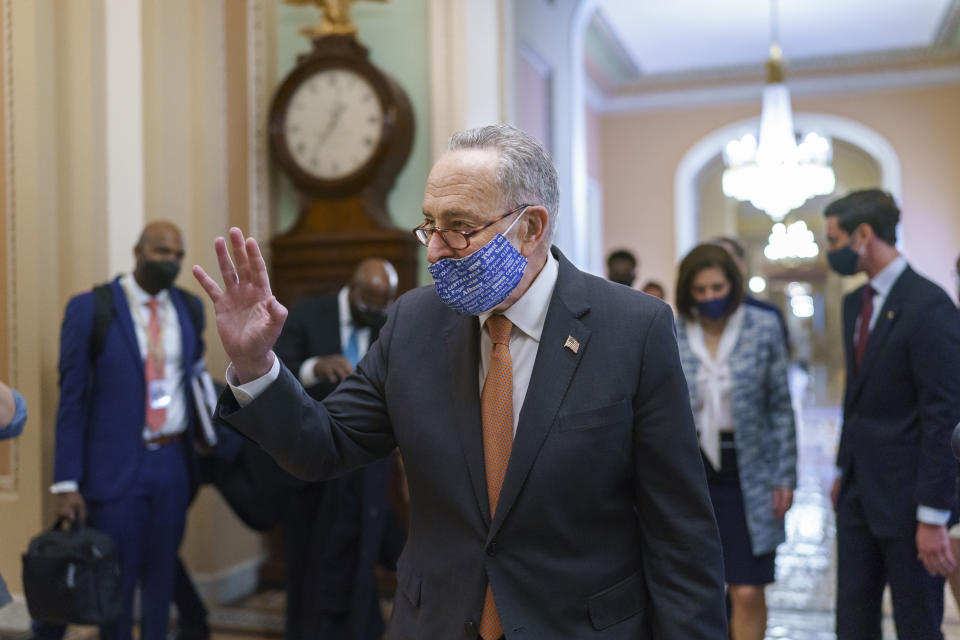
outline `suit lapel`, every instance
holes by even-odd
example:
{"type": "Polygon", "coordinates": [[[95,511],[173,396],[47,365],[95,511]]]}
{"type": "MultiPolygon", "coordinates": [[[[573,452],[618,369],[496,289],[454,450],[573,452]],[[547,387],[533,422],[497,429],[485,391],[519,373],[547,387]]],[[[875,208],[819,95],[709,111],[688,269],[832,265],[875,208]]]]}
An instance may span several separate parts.
{"type": "Polygon", "coordinates": [[[172,286],[169,291],[173,305],[176,310],[180,327],[181,343],[182,365],[185,377],[188,379],[193,375],[193,366],[196,356],[194,347],[196,342],[196,335],[190,315],[187,311],[184,300],[179,292],[172,286]]]}
{"type": "Polygon", "coordinates": [[[560,265],[560,270],[548,311],[529,385],[519,419],[509,462],[498,502],[497,510],[489,535],[495,536],[517,498],[555,419],[577,367],[588,346],[591,331],[579,320],[589,309],[585,299],[581,274],[556,250],[560,265]],[[564,347],[570,336],[580,344],[576,350],[564,347]]]}
{"type": "Polygon", "coordinates": [[[487,493],[483,452],[479,383],[479,324],[475,316],[455,316],[445,334],[446,354],[462,354],[462,357],[446,357],[448,369],[447,383],[450,387],[449,397],[458,399],[453,404],[451,419],[457,431],[466,460],[467,468],[481,514],[487,526],[490,522],[490,511],[487,493]]]}
{"type": "Polygon", "coordinates": [[[134,328],[129,302],[118,277],[111,284],[111,288],[114,302],[113,307],[113,312],[120,328],[129,352],[133,358],[142,378],[145,374],[144,362],[134,328]]]}
{"type": "Polygon", "coordinates": [[[875,364],[892,329],[898,319],[906,297],[910,291],[909,282],[912,272],[908,267],[894,283],[887,295],[881,308],[875,324],[869,335],[861,366],[857,376],[855,386],[850,396],[851,406],[856,400],[870,370],[875,364]]]}

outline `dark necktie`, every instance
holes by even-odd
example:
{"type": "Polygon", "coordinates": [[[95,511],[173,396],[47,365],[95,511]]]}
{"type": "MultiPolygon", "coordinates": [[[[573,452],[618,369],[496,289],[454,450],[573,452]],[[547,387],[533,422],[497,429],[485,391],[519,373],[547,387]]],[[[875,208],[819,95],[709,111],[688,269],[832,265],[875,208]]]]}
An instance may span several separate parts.
{"type": "Polygon", "coordinates": [[[876,292],[868,283],[862,290],[860,320],[857,341],[855,347],[855,359],[857,370],[860,370],[869,336],[870,330],[870,323],[873,312],[873,300],[876,292]]]}

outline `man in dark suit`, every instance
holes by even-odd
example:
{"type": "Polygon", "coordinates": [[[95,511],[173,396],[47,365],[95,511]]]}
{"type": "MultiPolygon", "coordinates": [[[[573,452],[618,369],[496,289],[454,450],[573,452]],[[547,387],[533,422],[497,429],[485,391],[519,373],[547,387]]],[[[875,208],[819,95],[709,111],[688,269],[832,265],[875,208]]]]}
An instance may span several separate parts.
{"type": "Polygon", "coordinates": [[[402,295],[392,307],[379,338],[357,368],[323,403],[314,402],[270,350],[287,314],[273,296],[256,241],[233,228],[229,234],[235,267],[221,237],[215,242],[225,292],[198,266],[193,271],[215,304],[221,338],[232,362],[227,375],[232,388],[222,395],[217,417],[256,441],[292,473],[314,480],[333,476],[402,450],[411,504],[410,536],[398,565],[399,588],[389,632],[391,640],[466,638],[472,640],[571,638],[725,640],[721,550],[675,338],[673,314],[664,302],[578,271],[552,243],[558,206],[557,174],[550,159],[534,139],[505,124],[456,134],[428,178],[418,239],[425,244],[435,284],[402,295]]]}
{"type": "MultiPolygon", "coordinates": [[[[194,441],[195,413],[189,379],[197,367],[202,367],[202,306],[200,300],[172,286],[185,254],[180,230],[168,221],[148,224],[134,248],[136,263],[133,272],[119,276],[107,286],[111,300],[109,321],[99,354],[92,351],[97,314],[94,291],[76,295],[67,305],[61,333],[60,354],[60,398],[57,412],[54,475],[57,514],[71,520],[84,520],[114,537],[120,555],[123,614],[117,622],[101,630],[102,639],[131,639],[134,589],[140,587],[142,608],[141,639],[165,640],[180,544],[195,471],[194,441]]],[[[56,637],[63,630],[41,627],[39,635],[56,637]]]]}
{"type": "Polygon", "coordinates": [[[913,271],[895,246],[899,210],[890,194],[874,189],[854,192],[830,204],[825,211],[830,264],[841,276],[864,272],[870,281],[843,298],[843,321],[847,371],[843,423],[837,461],[839,475],[831,495],[837,514],[838,573],[837,606],[838,640],[881,638],[881,600],[885,585],[890,585],[898,637],[920,640],[941,638],[944,576],[954,568],[946,527],[956,516],[956,463],[950,452],[950,437],[960,415],[960,316],[943,289],[913,271]]]}
{"type": "MultiPolygon", "coordinates": [[[[387,458],[323,483],[305,483],[290,492],[290,503],[283,518],[287,600],[286,615],[286,640],[380,640],[384,630],[374,569],[378,563],[393,571],[405,538],[387,496],[392,460],[387,458]]],[[[295,372],[309,395],[321,401],[351,372],[376,339],[386,318],[386,309],[396,296],[398,277],[393,265],[385,260],[372,258],[361,261],[348,284],[335,295],[301,298],[293,305],[274,350],[288,370],[295,372]]]]}

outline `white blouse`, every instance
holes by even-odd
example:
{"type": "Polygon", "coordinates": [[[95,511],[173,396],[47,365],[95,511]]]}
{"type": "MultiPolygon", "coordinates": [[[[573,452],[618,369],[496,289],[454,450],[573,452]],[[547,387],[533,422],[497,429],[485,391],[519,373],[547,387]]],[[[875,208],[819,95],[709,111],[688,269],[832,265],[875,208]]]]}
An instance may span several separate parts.
{"type": "Polygon", "coordinates": [[[703,329],[699,322],[692,322],[687,325],[687,333],[690,349],[699,361],[696,379],[696,389],[698,404],[694,412],[695,421],[700,437],[700,446],[712,466],[717,470],[721,468],[720,445],[720,433],[734,431],[732,396],[733,381],[729,360],[739,338],[744,316],[742,304],[729,318],[720,339],[715,358],[711,356],[704,342],[703,329]]]}

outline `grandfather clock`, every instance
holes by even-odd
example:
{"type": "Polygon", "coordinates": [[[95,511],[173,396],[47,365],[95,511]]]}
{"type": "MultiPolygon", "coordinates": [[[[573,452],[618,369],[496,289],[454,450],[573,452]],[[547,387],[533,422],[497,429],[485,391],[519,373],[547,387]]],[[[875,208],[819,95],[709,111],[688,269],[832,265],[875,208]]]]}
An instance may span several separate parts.
{"type": "MultiPolygon", "coordinates": [[[[349,22],[349,8],[353,0],[287,0],[288,4],[318,4],[323,12],[320,25],[302,31],[312,40],[312,50],[298,58],[297,64],[277,89],[269,111],[269,139],[272,156],[297,189],[300,198],[298,218],[291,230],[271,240],[273,293],[286,305],[302,295],[334,292],[348,281],[359,262],[368,257],[386,258],[397,268],[399,293],[415,287],[419,245],[410,231],[392,225],[386,208],[387,195],[410,154],[415,126],[408,96],[392,78],[369,61],[367,48],[356,39],[356,27],[349,22]]],[[[267,539],[268,557],[260,571],[261,585],[281,585],[284,574],[282,531],[274,530],[267,539]]],[[[381,576],[381,590],[390,593],[395,578],[381,576]]],[[[401,515],[406,508],[394,503],[401,515]]]]}
{"type": "Polygon", "coordinates": [[[271,240],[274,293],[285,304],[304,294],[334,291],[347,282],[357,264],[366,257],[380,257],[390,260],[398,270],[400,292],[415,287],[419,245],[409,231],[392,225],[386,207],[387,195],[408,158],[413,143],[414,123],[410,101],[400,85],[369,61],[367,49],[356,39],[356,28],[349,21],[349,7],[353,0],[287,0],[292,4],[318,4],[324,13],[320,26],[303,30],[312,40],[313,50],[299,57],[296,65],[277,90],[269,112],[269,141],[273,157],[298,190],[300,198],[298,219],[290,231],[271,240]]]}

